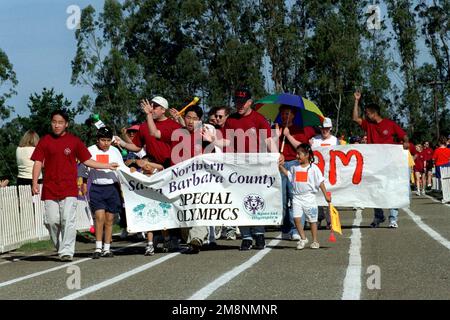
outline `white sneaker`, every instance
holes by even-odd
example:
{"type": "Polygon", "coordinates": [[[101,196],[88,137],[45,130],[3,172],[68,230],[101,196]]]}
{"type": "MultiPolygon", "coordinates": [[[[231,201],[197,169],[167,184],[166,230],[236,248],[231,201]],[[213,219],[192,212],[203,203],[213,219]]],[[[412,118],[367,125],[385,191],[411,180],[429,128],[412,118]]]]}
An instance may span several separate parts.
{"type": "Polygon", "coordinates": [[[398,228],[398,226],[397,222],[393,221],[391,223],[390,221],[389,228],[398,228]]]}
{"type": "Polygon", "coordinates": [[[313,242],[310,246],[311,249],[318,249],[320,248],[320,244],[317,242],[313,242]]]}
{"type": "Polygon", "coordinates": [[[299,234],[295,233],[293,235],[292,233],[291,240],[297,241],[301,240],[301,238],[299,234]]]}
{"type": "Polygon", "coordinates": [[[420,196],[421,195],[420,190],[418,190],[414,193],[418,196],[420,196]]]}
{"type": "Polygon", "coordinates": [[[308,242],[309,242],[307,238],[306,239],[302,240],[304,239],[300,239],[297,243],[297,247],[296,248],[297,250],[301,250],[304,249],[304,248],[308,242]]]}

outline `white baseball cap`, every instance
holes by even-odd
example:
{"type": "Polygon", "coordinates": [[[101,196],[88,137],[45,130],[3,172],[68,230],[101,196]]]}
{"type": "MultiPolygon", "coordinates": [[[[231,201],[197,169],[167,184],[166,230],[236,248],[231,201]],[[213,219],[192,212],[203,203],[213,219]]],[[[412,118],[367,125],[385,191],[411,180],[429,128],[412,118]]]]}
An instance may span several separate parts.
{"type": "Polygon", "coordinates": [[[321,126],[321,128],[332,128],[332,122],[330,118],[325,117],[323,122],[321,126]]]}
{"type": "Polygon", "coordinates": [[[157,96],[155,97],[150,101],[153,102],[157,104],[165,109],[168,109],[168,101],[164,98],[160,96],[157,96]]]}

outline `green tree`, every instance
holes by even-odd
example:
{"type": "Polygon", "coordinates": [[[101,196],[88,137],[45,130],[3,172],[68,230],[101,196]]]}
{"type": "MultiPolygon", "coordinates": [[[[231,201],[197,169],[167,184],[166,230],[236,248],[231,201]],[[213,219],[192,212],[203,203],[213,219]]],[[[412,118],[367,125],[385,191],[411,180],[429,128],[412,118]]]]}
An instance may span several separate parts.
{"type": "Polygon", "coordinates": [[[10,98],[17,93],[15,90],[15,88],[18,83],[13,67],[4,51],[0,49],[0,120],[4,120],[10,116],[10,112],[13,111],[13,107],[6,104],[6,100],[10,98]]]}

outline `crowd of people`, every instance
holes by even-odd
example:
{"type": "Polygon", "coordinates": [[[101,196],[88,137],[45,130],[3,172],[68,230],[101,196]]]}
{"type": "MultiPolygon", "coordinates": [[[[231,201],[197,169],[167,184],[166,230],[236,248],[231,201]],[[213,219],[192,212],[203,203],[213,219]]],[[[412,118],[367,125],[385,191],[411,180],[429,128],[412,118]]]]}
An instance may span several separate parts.
{"type": "MultiPolygon", "coordinates": [[[[343,144],[402,144],[404,149],[409,150],[414,162],[413,168],[417,195],[423,194],[426,189],[431,189],[432,169],[436,167],[436,177],[440,178],[440,168],[450,163],[450,150],[447,139],[443,137],[439,139],[439,147],[434,151],[428,141],[413,145],[404,130],[392,120],[382,117],[379,106],[373,103],[365,105],[363,117],[360,110],[361,92],[355,92],[352,118],[366,134],[361,137],[352,136],[346,141],[344,133],[338,138],[332,134],[333,125],[331,118],[325,118],[319,128],[297,126],[293,121],[299,109],[288,105],[281,105],[279,109],[280,121],[272,125],[267,119],[252,108],[254,102],[249,89],[236,90],[234,101],[235,111],[226,106],[211,108],[203,124],[203,109],[195,104],[182,112],[170,107],[168,101],[160,96],[141,101],[141,107],[146,116],[146,121],[123,129],[121,136],[114,136],[112,130],[107,126],[98,130],[96,143],[88,148],[74,135],[68,132],[69,118],[65,110],[56,110],[51,115],[51,133],[41,139],[33,130],[27,131],[23,137],[17,150],[17,159],[19,171],[17,184],[30,184],[33,194],[40,194],[45,204],[45,214],[44,221],[61,261],[72,261],[75,251],[75,217],[78,194],[88,192],[80,181],[89,182],[89,204],[95,218],[95,233],[96,240],[93,258],[111,257],[112,227],[117,215],[123,230],[122,236],[126,236],[126,217],[119,182],[115,170],[120,166],[129,168],[130,172],[139,171],[149,176],[192,157],[207,152],[280,152],[279,163],[282,180],[282,200],[283,216],[281,228],[283,239],[297,241],[297,249],[302,250],[309,242],[304,231],[305,222],[309,224],[312,235],[311,249],[320,249],[316,230],[322,227],[322,220],[326,221],[324,228],[331,229],[330,215],[327,207],[318,207],[314,195],[320,190],[328,203],[332,199],[325,187],[323,174],[314,163],[313,149],[320,147],[330,147],[343,144]],[[117,148],[129,151],[122,154],[117,148]],[[238,132],[246,132],[243,137],[238,132]]],[[[177,250],[180,238],[188,244],[187,253],[198,253],[205,243],[214,244],[214,228],[202,227],[193,227],[180,230],[160,230],[163,252],[177,250]]],[[[239,229],[241,238],[240,250],[265,249],[265,228],[260,226],[227,227],[225,231],[227,239],[235,240],[239,229]]],[[[146,232],[147,243],[144,254],[150,256],[155,254],[154,232],[146,232]]],[[[385,221],[384,209],[376,208],[371,226],[376,228],[385,221]]],[[[398,229],[398,208],[389,208],[389,228],[398,229]]]]}

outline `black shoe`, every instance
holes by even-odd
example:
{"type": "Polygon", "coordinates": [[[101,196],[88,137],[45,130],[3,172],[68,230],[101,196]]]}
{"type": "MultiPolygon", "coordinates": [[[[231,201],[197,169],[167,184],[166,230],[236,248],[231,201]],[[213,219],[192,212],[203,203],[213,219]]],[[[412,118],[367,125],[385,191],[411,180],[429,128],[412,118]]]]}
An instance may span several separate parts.
{"type": "Polygon", "coordinates": [[[264,234],[257,234],[255,237],[255,249],[260,250],[264,249],[265,247],[265,239],[264,234]]]}
{"type": "Polygon", "coordinates": [[[101,251],[95,251],[92,256],[92,259],[99,259],[101,256],[101,251]]]}
{"type": "Polygon", "coordinates": [[[253,241],[251,240],[243,239],[240,248],[241,251],[246,251],[251,249],[252,247],[252,245],[253,241]]]}

